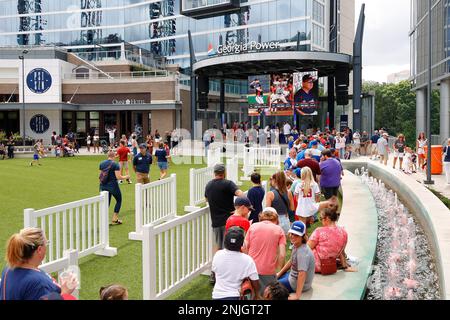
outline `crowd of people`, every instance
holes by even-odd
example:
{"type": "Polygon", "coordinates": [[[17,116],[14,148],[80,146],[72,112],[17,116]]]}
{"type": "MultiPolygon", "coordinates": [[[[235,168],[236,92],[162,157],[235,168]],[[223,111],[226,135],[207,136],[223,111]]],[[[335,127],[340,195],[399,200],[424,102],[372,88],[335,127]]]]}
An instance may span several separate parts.
{"type": "Polygon", "coordinates": [[[261,185],[261,175],[255,171],[251,176],[253,187],[245,194],[233,182],[226,179],[225,165],[217,164],[214,168],[215,178],[206,185],[205,196],[209,204],[214,238],[215,252],[210,280],[214,285],[212,298],[219,300],[237,300],[242,298],[245,287],[252,287],[252,299],[275,298],[294,300],[300,299],[302,293],[312,288],[315,273],[329,274],[337,271],[338,267],[346,271],[356,271],[348,264],[345,252],[348,237],[346,231],[336,224],[340,215],[338,192],[344,172],[336,151],[329,148],[328,140],[322,141],[329,136],[319,133],[304,138],[301,143],[293,145],[285,162],[284,169],[273,174],[270,178],[270,191],[266,193],[261,185]],[[308,229],[319,220],[323,224],[308,237],[308,229]],[[268,293],[275,288],[277,293],[284,294],[272,296],[268,293]],[[290,259],[286,260],[288,250],[291,250],[290,259]],[[335,271],[330,269],[334,262],[335,271]]]}

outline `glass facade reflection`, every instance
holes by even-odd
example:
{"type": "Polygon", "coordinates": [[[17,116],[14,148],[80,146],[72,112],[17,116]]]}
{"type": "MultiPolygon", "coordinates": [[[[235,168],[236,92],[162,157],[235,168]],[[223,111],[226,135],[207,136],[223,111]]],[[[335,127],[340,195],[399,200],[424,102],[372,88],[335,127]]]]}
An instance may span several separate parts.
{"type": "Polygon", "coordinates": [[[327,29],[326,14],[328,3],[324,0],[249,0],[241,0],[241,12],[198,20],[180,15],[180,0],[67,0],[63,1],[47,0],[2,0],[0,4],[0,36],[3,45],[29,45],[54,44],[78,51],[98,50],[99,46],[111,47],[124,41],[145,49],[155,54],[166,56],[170,61],[180,64],[182,68],[187,67],[189,54],[187,31],[191,29],[195,50],[199,58],[206,57],[209,44],[218,47],[220,40],[235,43],[253,41],[280,41],[286,46],[296,44],[298,31],[303,50],[327,50],[327,29]]]}
{"type": "MultiPolygon", "coordinates": [[[[429,40],[429,33],[428,26],[429,22],[428,11],[428,1],[416,0],[411,0],[411,22],[410,43],[411,56],[410,54],[411,75],[413,79],[413,86],[418,87],[426,85],[428,81],[429,40]]],[[[450,24],[450,0],[432,0],[431,20],[432,24],[432,54],[432,75],[433,83],[450,73],[450,34],[449,30],[450,24]]]]}

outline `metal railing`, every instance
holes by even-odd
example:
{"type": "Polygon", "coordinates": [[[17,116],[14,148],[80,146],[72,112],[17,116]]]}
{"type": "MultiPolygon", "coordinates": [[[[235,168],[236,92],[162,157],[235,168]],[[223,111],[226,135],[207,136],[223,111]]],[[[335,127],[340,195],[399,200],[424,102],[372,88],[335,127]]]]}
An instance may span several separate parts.
{"type": "Polygon", "coordinates": [[[110,72],[105,74],[97,73],[76,73],[64,74],[63,79],[70,80],[83,80],[104,79],[109,79],[108,75],[114,79],[131,79],[148,78],[152,78],[167,77],[172,75],[172,73],[166,70],[156,70],[152,71],[144,71],[122,72],[110,72]]]}

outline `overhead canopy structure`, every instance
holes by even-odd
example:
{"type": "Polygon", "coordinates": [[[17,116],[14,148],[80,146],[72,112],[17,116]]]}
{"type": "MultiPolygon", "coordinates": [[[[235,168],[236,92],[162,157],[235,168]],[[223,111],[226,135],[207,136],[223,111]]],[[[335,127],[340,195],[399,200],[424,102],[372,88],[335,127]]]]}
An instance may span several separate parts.
{"type": "Polygon", "coordinates": [[[352,70],[352,57],[346,54],[314,51],[275,51],[273,52],[258,52],[217,56],[201,60],[193,64],[193,70],[196,75],[201,76],[206,76],[212,78],[241,79],[247,79],[248,76],[262,74],[298,72],[316,70],[320,77],[334,76],[338,70],[347,69],[352,70]]]}

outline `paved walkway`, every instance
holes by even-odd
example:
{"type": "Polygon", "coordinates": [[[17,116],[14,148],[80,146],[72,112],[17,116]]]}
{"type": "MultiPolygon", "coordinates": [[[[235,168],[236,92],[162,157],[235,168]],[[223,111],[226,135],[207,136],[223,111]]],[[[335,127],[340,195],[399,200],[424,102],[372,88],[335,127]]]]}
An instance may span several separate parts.
{"type": "Polygon", "coordinates": [[[341,216],[338,225],[343,226],[348,233],[348,243],[346,248],[346,252],[349,257],[356,257],[359,262],[356,267],[358,272],[353,273],[340,270],[335,275],[324,276],[316,274],[313,281],[312,289],[302,294],[301,300],[360,300],[364,298],[368,278],[371,274],[373,261],[375,257],[378,229],[377,211],[374,200],[369,189],[361,182],[360,178],[346,170],[342,181],[343,197],[343,204],[341,216]]]}

